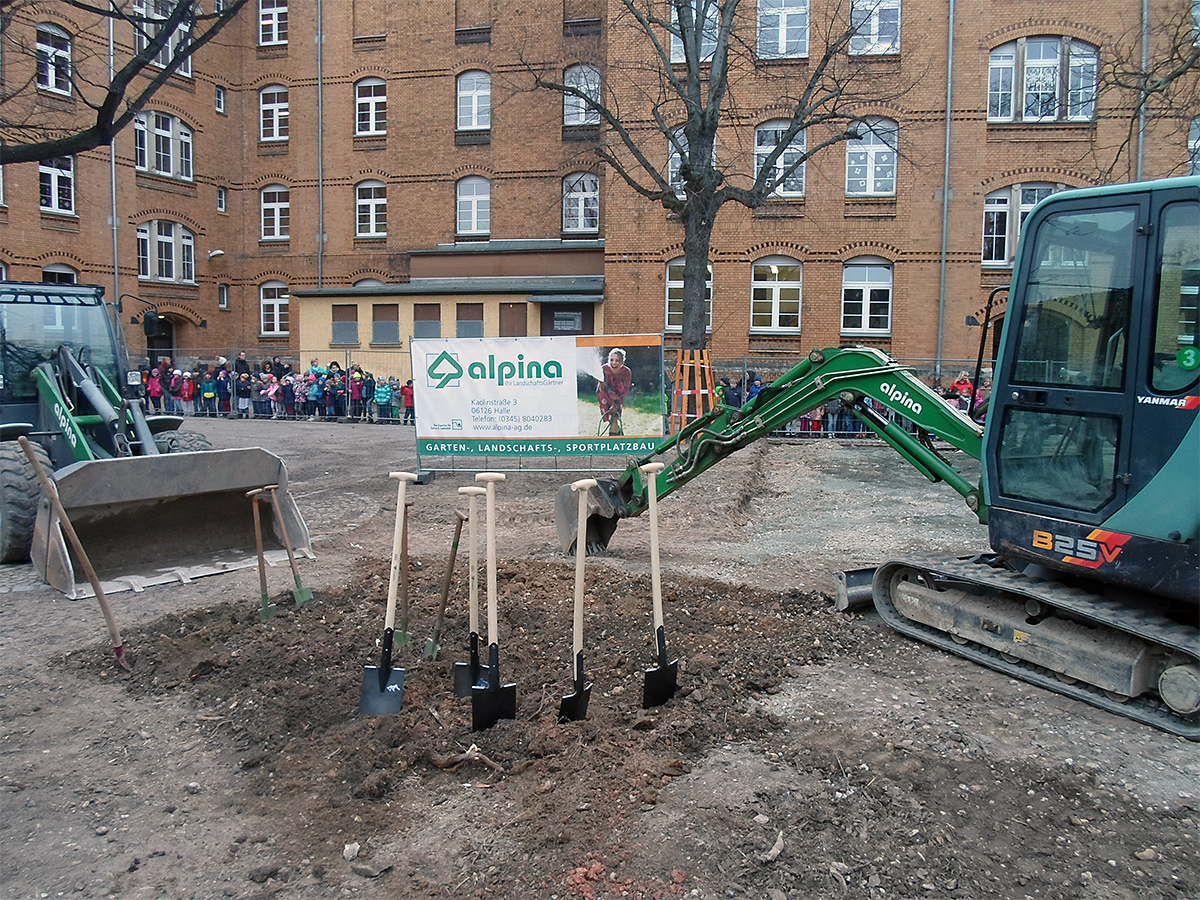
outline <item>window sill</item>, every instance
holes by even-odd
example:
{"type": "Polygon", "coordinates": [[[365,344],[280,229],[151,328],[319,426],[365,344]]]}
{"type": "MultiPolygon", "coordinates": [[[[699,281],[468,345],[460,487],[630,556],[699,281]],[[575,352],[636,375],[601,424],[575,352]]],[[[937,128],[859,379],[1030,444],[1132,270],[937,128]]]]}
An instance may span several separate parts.
{"type": "Polygon", "coordinates": [[[792,66],[807,65],[810,61],[810,57],[806,55],[786,56],[755,57],[757,65],[761,67],[784,66],[792,66]]]}
{"type": "Polygon", "coordinates": [[[258,336],[258,340],[263,341],[272,341],[287,340],[290,336],[290,332],[280,332],[278,333],[260,333],[258,336]]]}
{"type": "Polygon", "coordinates": [[[898,63],[901,59],[901,50],[898,48],[890,48],[886,49],[870,49],[855,51],[849,51],[848,56],[853,59],[860,60],[868,62],[872,61],[891,62],[898,63]]]}
{"type": "Polygon", "coordinates": [[[490,240],[490,232],[486,233],[481,233],[467,234],[459,233],[455,235],[456,242],[486,242],[490,240]]]}
{"type": "Polygon", "coordinates": [[[257,57],[261,59],[268,58],[286,58],[288,55],[288,42],[283,42],[268,44],[260,44],[257,48],[257,57]]]}
{"type": "Polygon", "coordinates": [[[565,241],[580,240],[595,240],[599,234],[599,229],[582,230],[564,231],[561,234],[561,239],[565,241]]]}
{"type": "Polygon", "coordinates": [[[491,25],[482,26],[455,28],[455,42],[457,45],[491,43],[491,25]]]}
{"type": "Polygon", "coordinates": [[[362,249],[375,249],[385,245],[387,241],[387,234],[381,235],[356,235],[353,240],[355,248],[362,249]]]}
{"type": "Polygon", "coordinates": [[[801,328],[751,328],[748,333],[750,337],[773,337],[777,336],[786,337],[793,337],[801,335],[801,328]]]}
{"type": "Polygon", "coordinates": [[[288,155],[289,152],[288,141],[285,139],[274,141],[259,141],[257,149],[257,156],[275,156],[288,155]]]}
{"type": "Polygon", "coordinates": [[[577,37],[597,35],[602,34],[602,22],[599,17],[593,18],[567,19],[563,21],[563,37],[577,37]]]}
{"type": "Polygon", "coordinates": [[[328,345],[329,349],[356,348],[360,348],[361,346],[360,342],[356,341],[350,342],[337,342],[331,341],[328,345]]]}
{"type": "Polygon", "coordinates": [[[195,182],[150,172],[141,171],[136,173],[136,185],[141,188],[172,193],[193,197],[197,196],[197,190],[195,182]]]}
{"type": "Polygon", "coordinates": [[[1022,142],[1067,141],[1077,142],[1090,141],[1094,130],[1095,122],[1087,121],[988,121],[987,126],[987,141],[1022,142]]]}
{"type": "Polygon", "coordinates": [[[897,202],[895,196],[849,196],[845,198],[844,217],[878,217],[895,218],[897,210],[897,202]]]}
{"type": "Polygon", "coordinates": [[[455,146],[477,146],[490,144],[490,129],[483,130],[456,131],[455,136],[455,146]]]}
{"type": "Polygon", "coordinates": [[[379,342],[373,341],[368,344],[369,349],[385,349],[404,348],[404,341],[388,342],[379,342]]]}
{"type": "Polygon", "coordinates": [[[879,331],[844,331],[840,331],[840,336],[844,338],[885,340],[891,340],[892,336],[890,330],[885,332],[879,331]]]}
{"type": "Polygon", "coordinates": [[[280,239],[260,239],[259,244],[260,251],[264,253],[277,253],[282,254],[290,251],[290,238],[282,238],[280,239]]]}
{"type": "Polygon", "coordinates": [[[76,214],[56,212],[42,209],[40,213],[42,227],[48,229],[76,233],[80,231],[80,220],[76,214]]]}
{"type": "Polygon", "coordinates": [[[377,134],[370,134],[354,135],[353,140],[353,150],[358,151],[369,151],[386,149],[387,143],[387,137],[386,132],[377,134]]]}
{"type": "Polygon", "coordinates": [[[801,198],[794,199],[769,199],[753,211],[753,216],[760,219],[783,218],[796,218],[803,217],[805,201],[801,198]]]}

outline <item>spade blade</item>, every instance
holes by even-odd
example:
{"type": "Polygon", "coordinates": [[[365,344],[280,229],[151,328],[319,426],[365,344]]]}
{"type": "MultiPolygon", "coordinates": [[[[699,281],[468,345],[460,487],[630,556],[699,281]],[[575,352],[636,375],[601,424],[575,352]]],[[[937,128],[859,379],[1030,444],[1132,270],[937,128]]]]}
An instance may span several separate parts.
{"type": "Polygon", "coordinates": [[[401,711],[403,686],[405,674],[405,669],[393,668],[388,672],[381,689],[380,667],[367,665],[364,668],[359,710],[360,715],[382,716],[395,714],[401,711]]]}

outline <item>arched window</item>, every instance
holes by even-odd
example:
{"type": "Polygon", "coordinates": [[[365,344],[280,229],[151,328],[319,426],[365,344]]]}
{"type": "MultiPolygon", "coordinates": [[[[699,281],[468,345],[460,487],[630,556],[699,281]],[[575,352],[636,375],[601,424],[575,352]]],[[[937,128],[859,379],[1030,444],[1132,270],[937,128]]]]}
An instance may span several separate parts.
{"type": "MultiPolygon", "coordinates": [[[[166,18],[171,11],[173,4],[148,0],[133,0],[131,9],[135,18],[134,50],[140,54],[158,35],[162,26],[153,24],[153,20],[166,18]]],[[[150,62],[154,66],[164,68],[171,64],[178,54],[178,50],[191,36],[191,22],[184,21],[179,24],[173,33],[150,62]]],[[[176,74],[184,76],[192,76],[191,57],[186,55],[180,61],[176,74]]]]}
{"type": "Polygon", "coordinates": [[[799,332],[801,324],[802,268],[800,261],[784,256],[770,256],[758,260],[753,263],[752,279],[751,332],[799,332]]]}
{"type": "Polygon", "coordinates": [[[355,124],[355,136],[384,135],[387,130],[387,84],[382,78],[370,77],[357,82],[354,87],[356,115],[355,124]]]}
{"type": "MultiPolygon", "coordinates": [[[[671,332],[678,332],[682,331],[683,316],[684,278],[685,260],[682,256],[669,262],[667,266],[665,329],[671,332]]],[[[711,331],[712,323],[712,266],[709,262],[705,287],[705,323],[706,331],[711,331]]]]}
{"type": "Polygon", "coordinates": [[[891,335],[891,311],[893,278],[891,261],[867,255],[848,261],[843,268],[841,334],[846,335],[891,335]]]}
{"type": "Polygon", "coordinates": [[[387,187],[381,180],[367,180],[356,185],[356,237],[382,237],[387,235],[387,187]]]}
{"type": "Polygon", "coordinates": [[[287,285],[280,281],[267,281],[260,286],[260,333],[264,335],[285,335],[289,333],[289,290],[287,285]]]}
{"type": "Polygon", "coordinates": [[[848,141],[846,147],[846,196],[896,196],[898,125],[894,121],[880,118],[866,119],[860,129],[860,136],[848,141]]]}
{"type": "Polygon", "coordinates": [[[42,270],[42,283],[74,284],[78,282],[78,274],[77,270],[65,264],[57,263],[45,265],[42,270]]]}
{"type": "Polygon", "coordinates": [[[192,232],[179,223],[163,219],[146,221],[138,225],[136,230],[138,275],[139,280],[191,283],[195,283],[195,246],[192,232]]]}
{"type": "Polygon", "coordinates": [[[575,172],[563,179],[562,219],[562,230],[567,233],[597,233],[599,228],[599,179],[595,174],[583,172],[575,172]]]}
{"type": "Polygon", "coordinates": [[[456,232],[461,235],[486,235],[490,233],[490,182],[486,179],[475,175],[460,180],[456,186],[457,213],[456,218],[456,232]]]}
{"type": "Polygon", "coordinates": [[[457,130],[462,131],[491,129],[490,75],[486,72],[473,70],[460,74],[457,79],[457,130]]]}
{"type": "Polygon", "coordinates": [[[289,136],[289,93],[287,87],[280,85],[271,85],[260,90],[260,141],[287,141],[289,136]]]}
{"type": "MultiPolygon", "coordinates": [[[[801,130],[776,158],[771,176],[776,182],[769,192],[771,197],[803,197],[805,190],[805,164],[802,160],[806,149],[806,134],[801,130]]],[[[783,140],[790,123],[784,119],[764,123],[756,128],[756,173],[761,172],[769,155],[783,140]]]]}
{"type": "Polygon", "coordinates": [[[1095,116],[1098,76],[1098,47],[1066,37],[1038,36],[1010,42],[992,50],[989,59],[988,121],[999,122],[1089,121],[1095,116]]]}
{"type": "Polygon", "coordinates": [[[193,180],[193,131],[179,119],[173,116],[158,112],[144,112],[136,115],[134,121],[134,150],[135,166],[138,170],[189,181],[193,180]]]}
{"type": "Polygon", "coordinates": [[[275,184],[263,188],[260,193],[261,219],[261,239],[266,240],[285,240],[290,238],[290,190],[287,186],[275,184]]]}
{"type": "Polygon", "coordinates": [[[72,63],[72,48],[70,35],[59,27],[50,23],[40,23],[36,30],[36,78],[38,87],[51,92],[70,95],[71,91],[72,63]]]}
{"type": "MultiPolygon", "coordinates": [[[[600,73],[596,68],[589,65],[582,64],[568,67],[564,74],[564,85],[575,89],[592,101],[599,102],[600,94],[600,73]]],[[[563,125],[568,126],[592,125],[600,123],[600,115],[598,111],[590,107],[584,98],[564,93],[563,125]]]]}

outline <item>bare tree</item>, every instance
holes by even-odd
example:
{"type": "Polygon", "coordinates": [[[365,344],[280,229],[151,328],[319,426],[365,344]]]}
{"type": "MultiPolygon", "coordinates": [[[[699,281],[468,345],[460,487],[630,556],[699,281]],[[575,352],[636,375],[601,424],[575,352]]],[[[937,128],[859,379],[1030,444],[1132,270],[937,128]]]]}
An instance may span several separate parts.
{"type": "Polygon", "coordinates": [[[0,41],[4,55],[5,83],[0,95],[0,164],[27,162],[83,152],[108,143],[129,124],[155,93],[188,63],[192,55],[209,42],[238,14],[248,0],[231,0],[211,13],[202,12],[196,0],[112,0],[111,5],[96,5],[81,0],[0,0],[0,41]],[[55,26],[47,13],[57,6],[67,15],[87,20],[87,27],[112,28],[118,40],[133,41],[132,52],[115,41],[110,59],[105,35],[102,51],[55,26]],[[46,85],[73,102],[63,104],[44,102],[46,85]]]}
{"type": "MultiPolygon", "coordinates": [[[[527,62],[537,89],[558,92],[601,122],[605,137],[594,151],[632,190],[667,209],[682,225],[684,254],[682,350],[700,350],[706,346],[706,293],[711,238],[716,217],[727,202],[757,209],[795,177],[807,160],[844,141],[863,136],[873,127],[862,114],[863,106],[896,100],[904,91],[873,71],[868,57],[849,54],[863,14],[873,12],[871,0],[838,0],[822,20],[805,22],[806,67],[765,66],[756,39],[755,5],[737,0],[619,0],[609,21],[603,84],[596,79],[572,79],[527,62]],[[756,130],[746,125],[765,108],[784,110],[765,144],[741,146],[756,130]],[[665,167],[662,150],[671,148],[665,167]]],[[[781,8],[775,29],[785,32],[781,8]]]]}

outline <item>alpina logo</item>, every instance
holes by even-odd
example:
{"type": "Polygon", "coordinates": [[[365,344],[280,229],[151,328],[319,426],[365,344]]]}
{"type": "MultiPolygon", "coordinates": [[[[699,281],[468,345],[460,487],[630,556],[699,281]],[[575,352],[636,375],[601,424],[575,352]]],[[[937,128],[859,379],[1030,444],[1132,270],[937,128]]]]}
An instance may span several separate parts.
{"type": "Polygon", "coordinates": [[[462,378],[464,374],[473,380],[494,380],[501,386],[514,380],[527,381],[561,381],[563,377],[562,364],[556,360],[526,360],[524,354],[518,354],[515,360],[496,360],[495,354],[489,354],[486,361],[470,362],[465,371],[456,356],[447,351],[441,351],[426,368],[430,386],[437,389],[444,388],[462,378]]]}
{"type": "Polygon", "coordinates": [[[917,415],[922,412],[922,404],[917,400],[909,395],[907,391],[896,385],[885,382],[880,385],[880,389],[891,403],[908,409],[917,415]]]}

